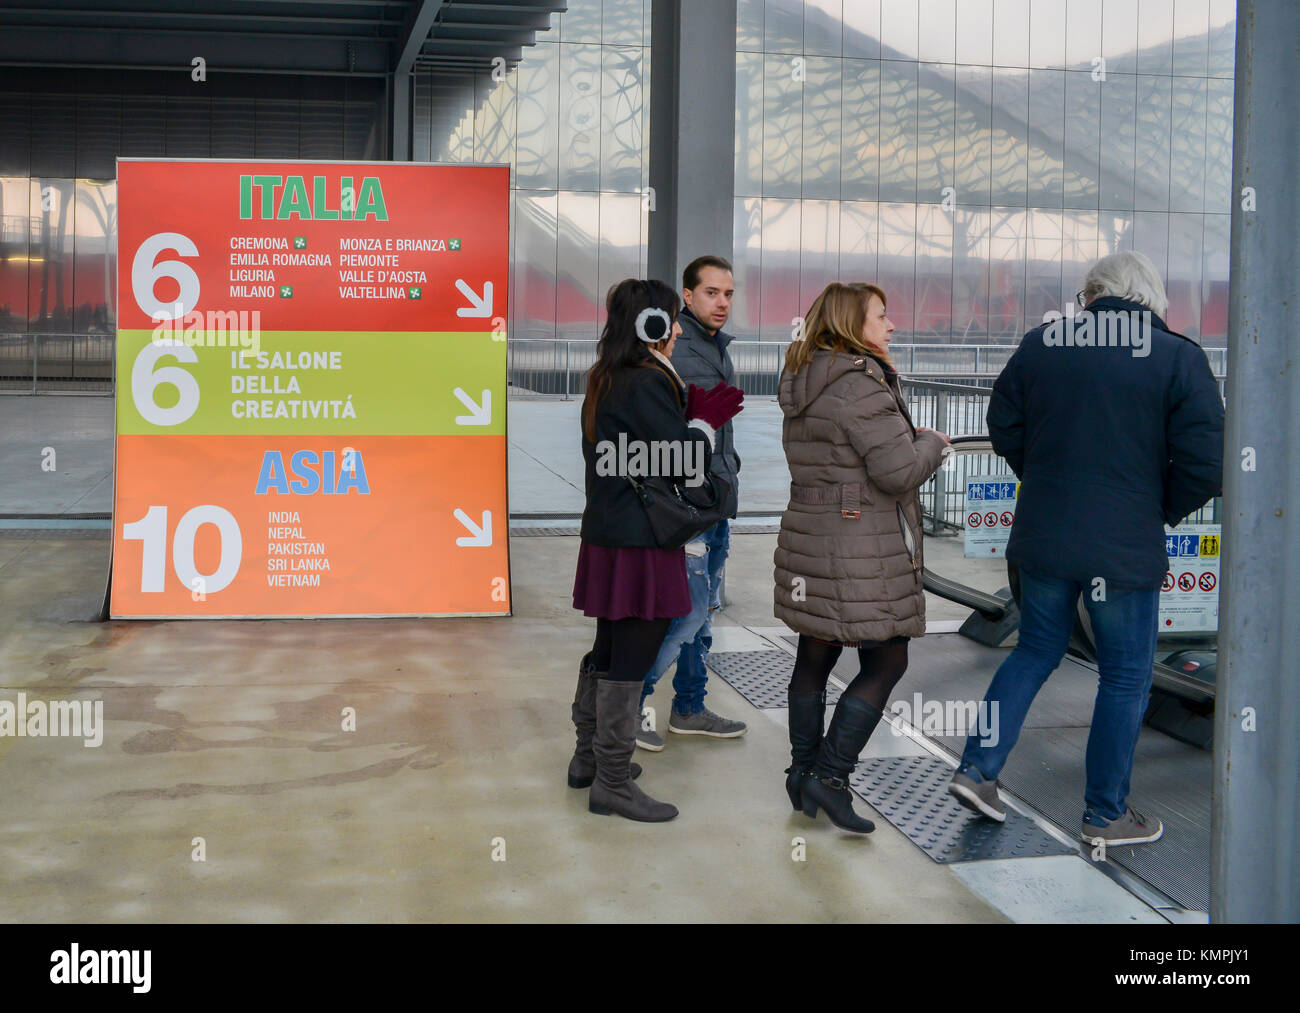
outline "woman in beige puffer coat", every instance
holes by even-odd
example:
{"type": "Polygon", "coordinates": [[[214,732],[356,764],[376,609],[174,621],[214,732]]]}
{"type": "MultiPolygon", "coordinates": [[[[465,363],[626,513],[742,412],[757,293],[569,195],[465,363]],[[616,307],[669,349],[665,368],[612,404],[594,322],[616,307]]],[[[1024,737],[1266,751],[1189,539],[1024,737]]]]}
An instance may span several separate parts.
{"type": "Polygon", "coordinates": [[[783,442],[792,479],[790,503],[782,519],[775,558],[775,615],[799,634],[798,654],[788,693],[792,762],[786,784],[793,807],[814,817],[822,807],[838,828],[868,834],[875,826],[852,811],[846,781],[906,667],[908,638],[925,635],[925,601],[922,583],[922,523],[918,489],[936,470],[951,448],[946,435],[914,427],[887,352],[891,331],[884,292],[874,285],[831,283],[814,302],[806,318],[804,339],[789,348],[778,397],[784,415],[783,442]],[[845,646],[858,649],[861,671],[841,697],[823,741],[824,695],[828,675],[845,646]]]}

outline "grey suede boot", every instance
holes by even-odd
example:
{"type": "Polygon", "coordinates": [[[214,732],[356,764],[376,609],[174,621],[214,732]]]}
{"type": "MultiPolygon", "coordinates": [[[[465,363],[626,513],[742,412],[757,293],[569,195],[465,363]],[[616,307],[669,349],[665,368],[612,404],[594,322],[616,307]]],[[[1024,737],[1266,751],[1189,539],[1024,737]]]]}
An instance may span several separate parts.
{"type": "Polygon", "coordinates": [[[596,775],[590,791],[589,811],[603,815],[615,813],[629,819],[644,822],[665,822],[678,816],[677,808],[649,797],[631,780],[630,759],[635,748],[635,735],[640,716],[640,698],[643,684],[639,681],[618,681],[605,678],[596,682],[596,724],[592,747],[596,761],[596,775]]]}
{"type": "MultiPolygon", "coordinates": [[[[595,776],[596,763],[592,745],[596,722],[596,685],[600,674],[591,665],[591,651],[580,662],[577,686],[571,712],[577,738],[575,753],[568,768],[567,782],[569,787],[577,789],[591,787],[595,776]]],[[[631,777],[635,779],[640,776],[642,769],[637,763],[631,763],[631,777]]]]}

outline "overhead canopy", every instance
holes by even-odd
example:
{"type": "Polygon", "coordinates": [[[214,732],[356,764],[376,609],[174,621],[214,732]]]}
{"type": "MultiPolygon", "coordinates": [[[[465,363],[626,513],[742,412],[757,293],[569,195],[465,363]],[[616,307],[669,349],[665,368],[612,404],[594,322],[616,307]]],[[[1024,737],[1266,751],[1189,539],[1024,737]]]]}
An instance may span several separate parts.
{"type": "Polygon", "coordinates": [[[126,4],[109,0],[30,0],[26,3],[0,5],[0,65],[125,70],[188,70],[194,57],[203,57],[209,73],[382,76],[405,73],[488,70],[497,56],[513,67],[538,33],[549,26],[551,14],[566,10],[565,0],[268,0],[139,0],[126,4]]]}

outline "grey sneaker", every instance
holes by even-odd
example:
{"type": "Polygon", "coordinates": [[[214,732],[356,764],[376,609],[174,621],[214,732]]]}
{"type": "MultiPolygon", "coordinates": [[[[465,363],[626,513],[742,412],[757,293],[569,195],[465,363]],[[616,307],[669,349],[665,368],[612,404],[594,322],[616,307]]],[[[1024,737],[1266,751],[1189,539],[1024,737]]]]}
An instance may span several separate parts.
{"type": "Polygon", "coordinates": [[[703,735],[721,738],[730,738],[742,736],[747,730],[747,725],[742,722],[724,718],[706,709],[691,715],[680,714],[674,710],[671,714],[668,727],[673,733],[703,735]]]}
{"type": "Polygon", "coordinates": [[[999,822],[1004,822],[1006,818],[1006,810],[998,795],[996,781],[976,780],[967,774],[957,771],[948,785],[948,791],[964,807],[999,822]]]}
{"type": "Polygon", "coordinates": [[[1154,842],[1163,835],[1163,822],[1157,818],[1145,816],[1129,807],[1121,818],[1111,822],[1104,827],[1082,822],[1081,838],[1086,842],[1094,844],[1117,845],[1128,845],[1154,842]]]}
{"type": "Polygon", "coordinates": [[[641,720],[637,722],[636,739],[636,747],[656,752],[662,751],[664,747],[664,740],[656,731],[646,728],[646,708],[641,714],[641,720]]]}
{"type": "Polygon", "coordinates": [[[657,732],[639,728],[636,734],[636,747],[652,751],[662,751],[664,747],[664,740],[657,732]]]}

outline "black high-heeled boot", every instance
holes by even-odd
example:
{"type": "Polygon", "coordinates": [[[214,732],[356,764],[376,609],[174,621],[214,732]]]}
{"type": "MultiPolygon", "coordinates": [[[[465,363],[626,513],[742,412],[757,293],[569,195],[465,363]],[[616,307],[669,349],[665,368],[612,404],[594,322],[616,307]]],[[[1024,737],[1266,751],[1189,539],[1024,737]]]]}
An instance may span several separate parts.
{"type": "Polygon", "coordinates": [[[852,807],[848,781],[858,757],[882,716],[881,712],[869,704],[845,693],[838,703],[822,744],[820,755],[812,775],[804,781],[802,796],[804,814],[815,818],[819,809],[824,809],[833,824],[839,829],[860,834],[871,833],[875,828],[873,821],[857,816],[852,807]]]}
{"type": "Polygon", "coordinates": [[[802,789],[807,777],[811,775],[821,749],[825,710],[824,693],[797,693],[787,692],[788,706],[789,734],[791,745],[792,765],[786,769],[786,790],[795,812],[803,810],[802,789]]]}

